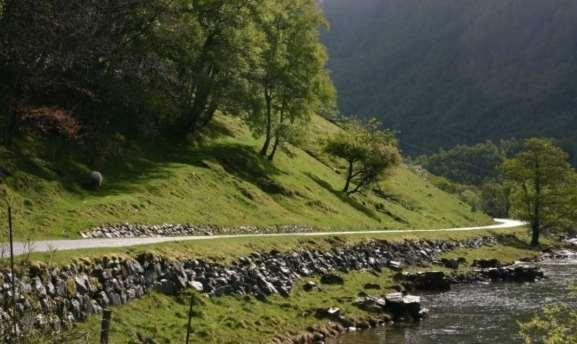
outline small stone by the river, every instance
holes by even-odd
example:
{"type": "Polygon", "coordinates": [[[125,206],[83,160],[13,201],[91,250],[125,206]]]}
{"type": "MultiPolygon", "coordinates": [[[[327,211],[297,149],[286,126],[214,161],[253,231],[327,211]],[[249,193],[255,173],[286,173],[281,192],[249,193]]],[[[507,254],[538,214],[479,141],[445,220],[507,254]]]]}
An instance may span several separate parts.
{"type": "Polygon", "coordinates": [[[316,283],[312,281],[309,281],[303,285],[303,289],[308,292],[318,289],[318,287],[316,283]]]}
{"type": "Polygon", "coordinates": [[[321,283],[326,284],[333,285],[337,284],[340,285],[344,284],[344,279],[341,277],[337,275],[333,274],[326,274],[321,277],[321,283]]]}
{"type": "Polygon", "coordinates": [[[193,281],[189,282],[190,286],[194,289],[199,292],[202,292],[204,289],[204,287],[202,283],[197,281],[193,281]]]}
{"type": "Polygon", "coordinates": [[[317,318],[321,318],[338,319],[341,315],[341,309],[337,307],[331,307],[327,309],[318,309],[316,312],[316,316],[317,318]]]}

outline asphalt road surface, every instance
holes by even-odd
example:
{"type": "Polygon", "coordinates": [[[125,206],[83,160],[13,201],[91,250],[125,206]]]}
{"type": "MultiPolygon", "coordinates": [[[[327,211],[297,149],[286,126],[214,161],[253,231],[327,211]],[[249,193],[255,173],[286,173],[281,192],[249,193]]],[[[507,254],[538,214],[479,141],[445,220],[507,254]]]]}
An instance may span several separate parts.
{"type": "MultiPolygon", "coordinates": [[[[243,238],[276,237],[311,237],[334,236],[346,236],[355,235],[378,234],[418,233],[427,232],[463,232],[487,229],[502,230],[510,229],[525,225],[525,223],[520,221],[508,219],[495,219],[496,224],[487,226],[456,228],[441,229],[429,230],[425,229],[403,230],[350,231],[324,232],[291,233],[283,234],[252,234],[230,235],[202,236],[160,237],[128,238],[96,239],[60,240],[33,241],[31,242],[14,242],[14,255],[20,255],[32,252],[49,252],[54,250],[60,251],[84,249],[105,248],[125,247],[163,243],[169,242],[188,241],[216,240],[220,239],[243,238]]],[[[4,243],[0,245],[0,249],[5,257],[9,254],[9,245],[4,243]]]]}

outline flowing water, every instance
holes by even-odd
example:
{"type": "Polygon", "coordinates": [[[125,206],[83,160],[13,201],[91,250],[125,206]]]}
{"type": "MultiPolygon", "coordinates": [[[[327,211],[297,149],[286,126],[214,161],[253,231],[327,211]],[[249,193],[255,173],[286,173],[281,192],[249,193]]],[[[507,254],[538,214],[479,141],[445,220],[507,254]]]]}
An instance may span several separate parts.
{"type": "Polygon", "coordinates": [[[450,344],[462,343],[471,344],[496,344],[521,343],[517,322],[526,320],[545,306],[562,303],[577,307],[577,295],[568,291],[568,285],[577,283],[577,261],[541,264],[548,279],[535,283],[521,284],[503,283],[454,286],[451,292],[440,294],[422,294],[424,306],[430,309],[430,316],[420,323],[399,325],[357,333],[351,333],[332,342],[329,344],[423,344],[427,343],[450,344]]]}

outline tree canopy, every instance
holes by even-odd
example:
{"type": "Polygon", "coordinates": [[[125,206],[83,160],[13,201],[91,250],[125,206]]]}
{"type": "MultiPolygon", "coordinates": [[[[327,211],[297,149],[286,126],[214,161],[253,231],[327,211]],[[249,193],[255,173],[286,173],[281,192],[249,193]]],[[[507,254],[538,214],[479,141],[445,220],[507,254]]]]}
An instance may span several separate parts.
{"type": "Polygon", "coordinates": [[[415,161],[434,174],[444,177],[454,182],[470,185],[480,185],[495,179],[500,176],[499,166],[508,158],[520,150],[521,142],[516,140],[503,140],[498,142],[487,141],[473,145],[459,145],[450,149],[441,149],[437,152],[432,154],[419,156],[415,161]]]}
{"type": "Polygon", "coordinates": [[[346,179],[343,191],[349,195],[358,192],[375,183],[389,170],[399,164],[401,159],[397,147],[397,141],[394,135],[391,131],[381,129],[380,123],[373,119],[365,123],[355,120],[348,122],[343,125],[344,133],[333,137],[327,141],[325,148],[326,152],[338,158],[343,159],[346,163],[346,179]]]}
{"type": "Polygon", "coordinates": [[[325,66],[327,59],[326,51],[319,38],[319,30],[326,27],[326,23],[315,1],[306,0],[267,0],[262,8],[257,9],[257,26],[263,34],[264,44],[256,65],[251,75],[251,79],[255,84],[250,100],[252,107],[250,122],[255,132],[264,134],[265,140],[261,150],[261,155],[268,155],[272,161],[279,146],[290,137],[303,121],[307,122],[311,114],[334,108],[335,91],[325,66]]]}
{"type": "Polygon", "coordinates": [[[252,124],[256,134],[266,137],[263,152],[272,160],[278,148],[298,134],[298,129],[306,126],[312,112],[334,111],[335,92],[326,67],[327,55],[319,36],[327,24],[315,0],[83,0],[70,2],[65,0],[21,0],[0,2],[0,141],[9,145],[32,130],[40,137],[51,138],[57,134],[64,139],[91,142],[90,146],[105,151],[104,147],[115,143],[107,138],[118,136],[140,136],[152,138],[168,133],[183,137],[197,133],[210,123],[215,113],[243,116],[252,124]]]}
{"type": "Polygon", "coordinates": [[[512,158],[504,162],[502,168],[507,180],[512,183],[513,188],[511,198],[513,215],[530,223],[532,234],[531,245],[539,245],[541,235],[543,231],[566,228],[577,220],[577,175],[569,163],[567,154],[550,140],[535,138],[525,140],[522,151],[512,158]]]}

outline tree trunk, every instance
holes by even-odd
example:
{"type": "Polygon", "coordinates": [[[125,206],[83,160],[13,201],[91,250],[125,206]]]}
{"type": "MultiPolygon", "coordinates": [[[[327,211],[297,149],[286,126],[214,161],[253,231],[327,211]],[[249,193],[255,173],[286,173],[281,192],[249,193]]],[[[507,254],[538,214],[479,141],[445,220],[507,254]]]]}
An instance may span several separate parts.
{"type": "Polygon", "coordinates": [[[354,194],[360,191],[363,186],[364,186],[363,183],[359,183],[353,190],[347,192],[347,196],[348,194],[349,196],[354,194]]]}
{"type": "MultiPolygon", "coordinates": [[[[199,129],[200,121],[207,116],[207,108],[213,92],[211,84],[211,81],[217,72],[214,66],[210,65],[202,68],[205,80],[198,85],[195,90],[194,99],[191,110],[188,115],[186,127],[189,133],[194,133],[199,129]]],[[[210,107],[218,105],[213,101],[210,107]]]]}
{"type": "Polygon", "coordinates": [[[212,101],[205,112],[205,115],[200,125],[197,125],[197,130],[201,130],[207,126],[212,120],[216,111],[217,107],[217,103],[216,101],[212,101]]]}
{"type": "Polygon", "coordinates": [[[350,187],[351,181],[353,174],[353,162],[351,161],[347,162],[349,163],[347,177],[345,187],[344,186],[343,192],[347,192],[348,193],[350,187]]]}
{"type": "Polygon", "coordinates": [[[259,154],[262,156],[266,156],[270,146],[272,133],[272,98],[269,92],[265,90],[266,108],[267,106],[266,117],[266,122],[265,141],[261,150],[259,154]]]}
{"type": "Polygon", "coordinates": [[[541,228],[541,200],[542,194],[540,169],[538,160],[536,160],[535,167],[535,181],[534,179],[535,187],[534,218],[532,224],[532,236],[531,245],[535,247],[539,245],[540,234],[541,228]]]}
{"type": "Polygon", "coordinates": [[[541,213],[540,198],[539,200],[540,194],[540,186],[541,185],[537,184],[538,186],[536,190],[537,195],[534,207],[534,218],[532,222],[532,236],[531,245],[535,247],[540,245],[539,241],[540,237],[541,225],[541,213]]]}
{"type": "Polygon", "coordinates": [[[279,126],[276,131],[275,140],[272,151],[268,158],[269,161],[273,161],[279,146],[281,143],[282,138],[283,134],[282,129],[281,130],[284,120],[284,104],[280,114],[279,126]]]}
{"type": "Polygon", "coordinates": [[[201,118],[206,107],[208,100],[208,90],[201,90],[200,93],[196,95],[192,108],[187,117],[186,129],[187,133],[195,133],[198,128],[199,121],[201,118]]]}
{"type": "Polygon", "coordinates": [[[277,151],[278,147],[280,144],[280,136],[278,135],[276,135],[275,140],[272,151],[268,157],[269,162],[270,161],[273,161],[277,151]]]}
{"type": "Polygon", "coordinates": [[[4,145],[11,147],[14,139],[17,134],[19,130],[19,123],[18,118],[14,111],[12,110],[8,110],[9,114],[8,115],[8,122],[6,126],[3,135],[4,133],[2,140],[4,145]]]}
{"type": "Polygon", "coordinates": [[[532,235],[531,246],[535,247],[539,246],[540,242],[540,222],[541,221],[537,220],[532,225],[532,235]]]}

